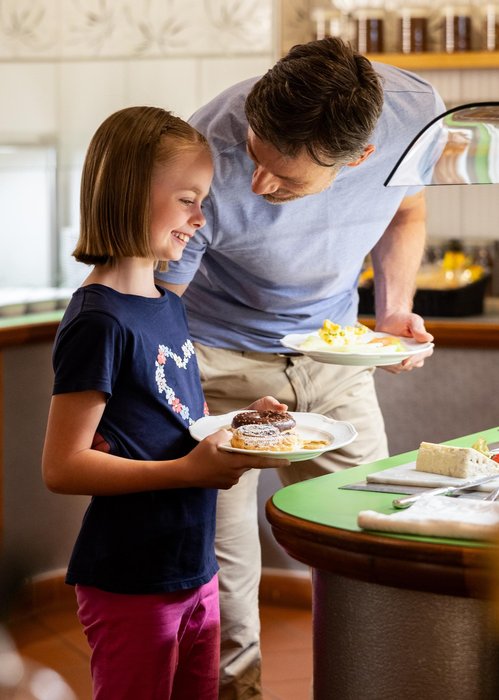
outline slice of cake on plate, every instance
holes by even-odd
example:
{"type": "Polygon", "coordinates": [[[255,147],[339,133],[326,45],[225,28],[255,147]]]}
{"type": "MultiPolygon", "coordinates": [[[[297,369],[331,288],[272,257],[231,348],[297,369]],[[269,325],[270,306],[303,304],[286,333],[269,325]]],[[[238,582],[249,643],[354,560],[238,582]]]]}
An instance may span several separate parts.
{"type": "Polygon", "coordinates": [[[457,478],[471,478],[496,474],[499,476],[499,464],[474,448],[458,447],[422,442],[419,449],[416,461],[416,470],[434,473],[457,478]]]}

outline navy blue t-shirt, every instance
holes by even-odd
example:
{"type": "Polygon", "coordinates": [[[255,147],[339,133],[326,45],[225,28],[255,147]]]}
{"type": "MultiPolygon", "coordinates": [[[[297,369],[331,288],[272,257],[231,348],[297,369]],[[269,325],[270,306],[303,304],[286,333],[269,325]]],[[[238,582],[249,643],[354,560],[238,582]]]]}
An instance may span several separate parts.
{"type": "MultiPolygon", "coordinates": [[[[104,392],[107,403],[97,431],[109,445],[111,454],[131,459],[150,460],[176,459],[190,452],[196,444],[188,430],[189,425],[207,413],[193,346],[189,336],[183,303],[176,295],[164,290],[158,299],[122,294],[103,285],[89,285],[76,291],[60,324],[53,352],[55,377],[54,394],[91,390],[104,392]]],[[[116,593],[150,593],[194,588],[208,582],[218,570],[214,549],[216,489],[184,488],[104,497],[94,495],[86,512],[71,558],[66,579],[68,583],[90,585],[116,593]]]]}

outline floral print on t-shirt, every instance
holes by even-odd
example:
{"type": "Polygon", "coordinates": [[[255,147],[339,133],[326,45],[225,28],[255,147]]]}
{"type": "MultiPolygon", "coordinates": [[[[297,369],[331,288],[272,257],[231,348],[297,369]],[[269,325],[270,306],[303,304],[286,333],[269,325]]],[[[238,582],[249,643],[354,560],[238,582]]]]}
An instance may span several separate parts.
{"type": "MultiPolygon", "coordinates": [[[[182,346],[183,356],[179,355],[166,345],[159,344],[155,365],[156,369],[155,377],[159,393],[164,393],[167,400],[173,411],[178,414],[190,425],[194,422],[190,415],[189,407],[176,396],[174,391],[167,383],[164,369],[168,360],[173,360],[178,368],[186,370],[190,360],[195,353],[194,347],[190,339],[187,339],[182,346]]],[[[204,402],[204,415],[208,415],[208,408],[206,402],[204,402]]]]}

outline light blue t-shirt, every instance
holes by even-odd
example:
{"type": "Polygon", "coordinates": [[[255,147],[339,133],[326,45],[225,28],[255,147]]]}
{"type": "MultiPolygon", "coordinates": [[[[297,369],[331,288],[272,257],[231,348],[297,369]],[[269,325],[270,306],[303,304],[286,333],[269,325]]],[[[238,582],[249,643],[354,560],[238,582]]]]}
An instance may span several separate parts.
{"type": "Polygon", "coordinates": [[[189,243],[180,261],[170,263],[169,270],[158,276],[174,284],[190,284],[184,295],[192,338],[206,345],[231,349],[283,352],[279,339],[289,333],[313,332],[328,318],[342,324],[355,323],[358,304],[357,283],[363,260],[383,234],[403,198],[420,188],[384,187],[384,182],[407,145],[431,119],[445,110],[442,100],[431,86],[416,75],[382,64],[373,64],[384,82],[384,109],[372,138],[376,151],[357,167],[343,167],[331,187],[323,192],[279,205],[273,205],[251,191],[251,181],[254,165],[246,153],[247,123],[244,113],[245,98],[257,78],[250,79],[229,88],[193,115],[189,121],[209,139],[215,157],[215,174],[210,194],[203,207],[207,222],[189,243]]]}

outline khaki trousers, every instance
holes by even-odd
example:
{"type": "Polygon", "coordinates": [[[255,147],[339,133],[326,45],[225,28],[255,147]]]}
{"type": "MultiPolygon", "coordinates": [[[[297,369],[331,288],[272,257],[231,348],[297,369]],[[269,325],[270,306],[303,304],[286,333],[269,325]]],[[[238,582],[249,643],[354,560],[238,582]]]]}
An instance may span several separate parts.
{"type": "MultiPolygon", "coordinates": [[[[286,485],[386,457],[388,452],[383,420],[376,396],[372,369],[338,366],[316,362],[307,357],[224,350],[196,344],[196,351],[205,395],[211,414],[216,415],[245,407],[258,398],[269,395],[288,405],[290,411],[313,412],[353,423],[359,437],[351,444],[313,460],[297,462],[278,471],[282,483],[286,485]]],[[[220,700],[243,700],[261,698],[258,590],[261,573],[261,556],[258,527],[257,503],[258,469],[245,472],[237,485],[226,491],[220,491],[218,500],[216,550],[220,567],[219,580],[222,630],[220,700]]]]}

